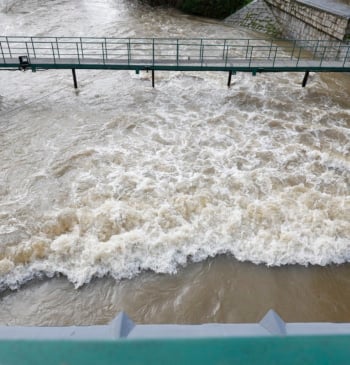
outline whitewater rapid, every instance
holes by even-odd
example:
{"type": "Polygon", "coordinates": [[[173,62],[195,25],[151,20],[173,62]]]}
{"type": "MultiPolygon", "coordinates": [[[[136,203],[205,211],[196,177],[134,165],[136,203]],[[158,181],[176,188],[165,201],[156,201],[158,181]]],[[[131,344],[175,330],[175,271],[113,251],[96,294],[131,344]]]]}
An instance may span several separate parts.
{"type": "MultiPolygon", "coordinates": [[[[148,270],[160,273],[175,273],[179,267],[221,254],[230,254],[239,260],[275,266],[290,264],[319,265],[348,262],[350,258],[350,129],[349,75],[313,75],[307,88],[301,89],[301,74],[262,74],[256,77],[238,73],[230,90],[225,86],[227,75],[212,73],[178,73],[164,72],[156,74],[156,89],[152,90],[149,73],[98,71],[78,71],[79,91],[75,93],[69,71],[36,72],[0,72],[0,287],[14,289],[32,278],[62,274],[78,287],[96,277],[109,275],[117,279],[129,278],[148,270]]],[[[48,8],[45,1],[15,2],[0,14],[0,34],[12,35],[101,36],[193,36],[242,38],[252,36],[249,32],[186,16],[166,9],[156,11],[132,1],[78,2],[53,1],[48,8]]]]}

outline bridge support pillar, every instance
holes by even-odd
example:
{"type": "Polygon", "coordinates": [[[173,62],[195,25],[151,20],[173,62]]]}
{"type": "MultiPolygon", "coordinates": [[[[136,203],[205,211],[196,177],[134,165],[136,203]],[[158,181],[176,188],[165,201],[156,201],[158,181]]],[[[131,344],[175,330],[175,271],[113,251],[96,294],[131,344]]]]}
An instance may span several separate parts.
{"type": "Polygon", "coordinates": [[[232,75],[232,71],[229,71],[228,81],[227,85],[229,89],[231,85],[232,75]]]}
{"type": "Polygon", "coordinates": [[[72,69],[72,73],[74,85],[74,88],[77,89],[78,87],[76,75],[76,70],[74,69],[72,69]]]}
{"type": "Polygon", "coordinates": [[[310,72],[308,71],[306,71],[302,82],[302,87],[305,87],[307,83],[309,75],[310,72]]]}

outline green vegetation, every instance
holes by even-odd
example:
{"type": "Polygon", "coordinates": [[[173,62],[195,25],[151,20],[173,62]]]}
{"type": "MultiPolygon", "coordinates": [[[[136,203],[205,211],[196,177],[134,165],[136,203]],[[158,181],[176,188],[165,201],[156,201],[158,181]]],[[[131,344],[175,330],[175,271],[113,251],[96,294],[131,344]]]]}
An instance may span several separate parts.
{"type": "Polygon", "coordinates": [[[250,1],[244,0],[183,0],[183,3],[181,7],[182,10],[188,13],[209,17],[219,18],[220,19],[224,18],[232,14],[239,9],[248,3],[250,1]]]}
{"type": "Polygon", "coordinates": [[[202,16],[215,18],[222,19],[232,14],[236,11],[252,1],[253,0],[147,0],[145,1],[154,6],[159,5],[169,5],[174,6],[187,13],[202,16]]]}

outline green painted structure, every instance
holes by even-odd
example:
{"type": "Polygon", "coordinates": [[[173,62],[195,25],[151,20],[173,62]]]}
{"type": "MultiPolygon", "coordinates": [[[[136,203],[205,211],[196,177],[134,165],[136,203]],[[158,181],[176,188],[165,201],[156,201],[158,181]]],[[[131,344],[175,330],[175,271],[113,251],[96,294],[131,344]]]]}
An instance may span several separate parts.
{"type": "Polygon", "coordinates": [[[350,336],[318,336],[239,338],[172,339],[101,341],[0,341],[0,364],[5,365],[97,365],[139,365],[143,364],[192,365],[270,365],[274,364],[289,365],[326,365],[330,364],[345,365],[349,364],[350,352],[350,336]]]}
{"type": "Polygon", "coordinates": [[[269,310],[259,323],[232,324],[228,323],[211,323],[194,325],[182,324],[136,324],[122,311],[107,325],[54,327],[34,327],[0,326],[0,365],[6,365],[114,365],[174,364],[189,365],[263,365],[267,364],[296,365],[305,364],[309,365],[348,364],[350,356],[350,323],[285,323],[274,310],[269,310]]]}
{"type": "Polygon", "coordinates": [[[185,39],[163,38],[85,38],[43,37],[11,37],[1,36],[0,41],[0,68],[5,69],[21,68],[34,70],[41,69],[102,69],[125,70],[157,70],[180,71],[217,71],[240,72],[303,72],[307,71],[322,72],[350,72],[350,45],[339,42],[321,41],[297,41],[275,40],[268,41],[260,39],[185,39]],[[25,62],[20,63],[19,56],[25,62]]]}

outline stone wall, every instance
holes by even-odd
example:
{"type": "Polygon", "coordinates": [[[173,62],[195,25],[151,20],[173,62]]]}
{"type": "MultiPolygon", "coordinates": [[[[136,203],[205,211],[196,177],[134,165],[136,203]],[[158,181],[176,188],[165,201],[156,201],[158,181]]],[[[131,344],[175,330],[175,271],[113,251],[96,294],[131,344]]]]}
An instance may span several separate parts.
{"type": "Polygon", "coordinates": [[[292,39],[325,40],[346,41],[350,41],[350,8],[344,4],[338,7],[332,6],[332,2],[319,1],[315,0],[255,0],[250,4],[225,20],[226,23],[242,26],[274,36],[280,36],[292,39]]]}
{"type": "Polygon", "coordinates": [[[332,39],[344,41],[348,39],[350,34],[350,16],[341,13],[337,11],[326,10],[322,6],[316,7],[316,1],[313,2],[301,0],[265,0],[266,3],[269,4],[271,9],[274,14],[285,25],[285,31],[287,36],[298,39],[302,38],[307,39],[332,39]]]}
{"type": "Polygon", "coordinates": [[[236,25],[245,27],[256,31],[265,33],[275,37],[280,37],[284,32],[283,27],[277,19],[271,10],[268,4],[263,0],[253,0],[250,4],[246,6],[229,17],[225,19],[225,22],[232,25],[236,25]]]}

